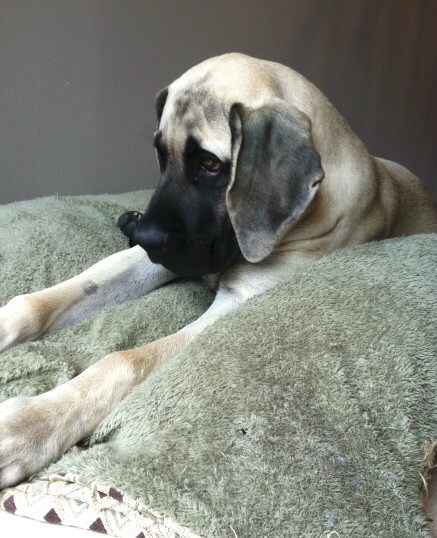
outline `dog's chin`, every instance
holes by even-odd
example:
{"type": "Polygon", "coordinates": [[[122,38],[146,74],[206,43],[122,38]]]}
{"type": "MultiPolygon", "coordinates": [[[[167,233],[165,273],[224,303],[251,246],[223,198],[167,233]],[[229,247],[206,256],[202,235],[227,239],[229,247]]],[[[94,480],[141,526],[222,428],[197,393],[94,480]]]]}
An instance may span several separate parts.
{"type": "Polygon", "coordinates": [[[145,249],[148,254],[149,258],[153,263],[161,265],[176,275],[182,277],[198,278],[209,274],[222,273],[236,263],[240,257],[240,253],[236,251],[228,254],[228,256],[219,258],[200,253],[193,253],[188,256],[180,255],[165,255],[155,252],[151,249],[145,249]]]}

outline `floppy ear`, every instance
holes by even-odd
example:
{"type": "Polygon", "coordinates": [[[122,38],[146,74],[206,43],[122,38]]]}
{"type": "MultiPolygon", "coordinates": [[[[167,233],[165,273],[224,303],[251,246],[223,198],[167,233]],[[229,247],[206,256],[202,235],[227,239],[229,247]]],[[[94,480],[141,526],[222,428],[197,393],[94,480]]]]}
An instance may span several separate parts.
{"type": "Polygon", "coordinates": [[[281,100],[275,99],[265,106],[254,108],[246,107],[240,103],[233,104],[230,113],[230,123],[232,138],[232,175],[226,198],[227,208],[243,255],[249,262],[257,262],[267,257],[305,210],[313,198],[324,175],[319,154],[312,144],[311,137],[311,124],[309,118],[297,109],[281,100]]]}
{"type": "Polygon", "coordinates": [[[168,94],[168,87],[164,87],[155,97],[155,108],[157,116],[157,121],[159,125],[168,94]]]}

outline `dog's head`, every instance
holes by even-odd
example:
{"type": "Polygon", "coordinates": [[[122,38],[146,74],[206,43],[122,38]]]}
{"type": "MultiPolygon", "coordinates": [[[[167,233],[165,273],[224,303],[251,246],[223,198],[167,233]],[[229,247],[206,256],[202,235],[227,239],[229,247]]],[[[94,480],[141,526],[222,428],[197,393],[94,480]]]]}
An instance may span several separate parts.
{"type": "Polygon", "coordinates": [[[182,276],[199,276],[223,271],[241,258],[254,262],[260,261],[270,254],[309,205],[323,177],[319,154],[311,142],[311,126],[309,118],[290,104],[278,97],[278,82],[270,80],[265,70],[257,69],[257,63],[251,59],[250,66],[246,65],[246,57],[231,55],[206,62],[188,72],[156,96],[158,125],[154,141],[161,173],[161,180],[146,212],[135,227],[134,240],[146,250],[151,260],[182,276]]]}

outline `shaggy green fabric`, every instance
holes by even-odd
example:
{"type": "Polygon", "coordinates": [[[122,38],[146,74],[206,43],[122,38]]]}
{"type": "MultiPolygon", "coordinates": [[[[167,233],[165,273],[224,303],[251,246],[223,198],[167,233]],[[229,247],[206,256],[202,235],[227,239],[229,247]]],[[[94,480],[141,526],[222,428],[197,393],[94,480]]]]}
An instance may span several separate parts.
{"type": "MultiPolygon", "coordinates": [[[[48,470],[79,473],[84,483],[91,481],[116,487],[204,536],[242,537],[381,537],[410,538],[427,536],[419,508],[419,489],[425,442],[434,441],[437,430],[437,270],[437,235],[424,235],[373,243],[342,250],[319,261],[220,320],[139,386],[97,429],[89,447],[74,448],[48,470]]],[[[115,218],[127,209],[141,209],[145,204],[145,192],[121,195],[51,198],[9,205],[0,208],[1,303],[19,292],[35,290],[66,278],[127,244],[115,227],[115,218]]],[[[0,398],[19,394],[34,395],[68,379],[108,351],[139,345],[173,331],[197,317],[211,303],[212,295],[201,282],[173,282],[142,299],[94,316],[78,326],[57,330],[32,343],[23,344],[4,353],[0,362],[0,398]]]]}

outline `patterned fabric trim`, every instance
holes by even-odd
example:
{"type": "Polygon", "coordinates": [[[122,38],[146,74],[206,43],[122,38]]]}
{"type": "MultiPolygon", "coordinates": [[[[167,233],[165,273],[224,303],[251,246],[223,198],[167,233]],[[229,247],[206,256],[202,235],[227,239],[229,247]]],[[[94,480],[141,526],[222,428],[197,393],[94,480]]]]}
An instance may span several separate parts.
{"type": "Polygon", "coordinates": [[[94,484],[82,484],[80,476],[70,473],[60,473],[55,475],[39,477],[11,488],[0,491],[0,508],[8,512],[40,521],[91,530],[118,538],[201,538],[201,537],[151,509],[143,504],[124,495],[114,488],[94,484]]]}

